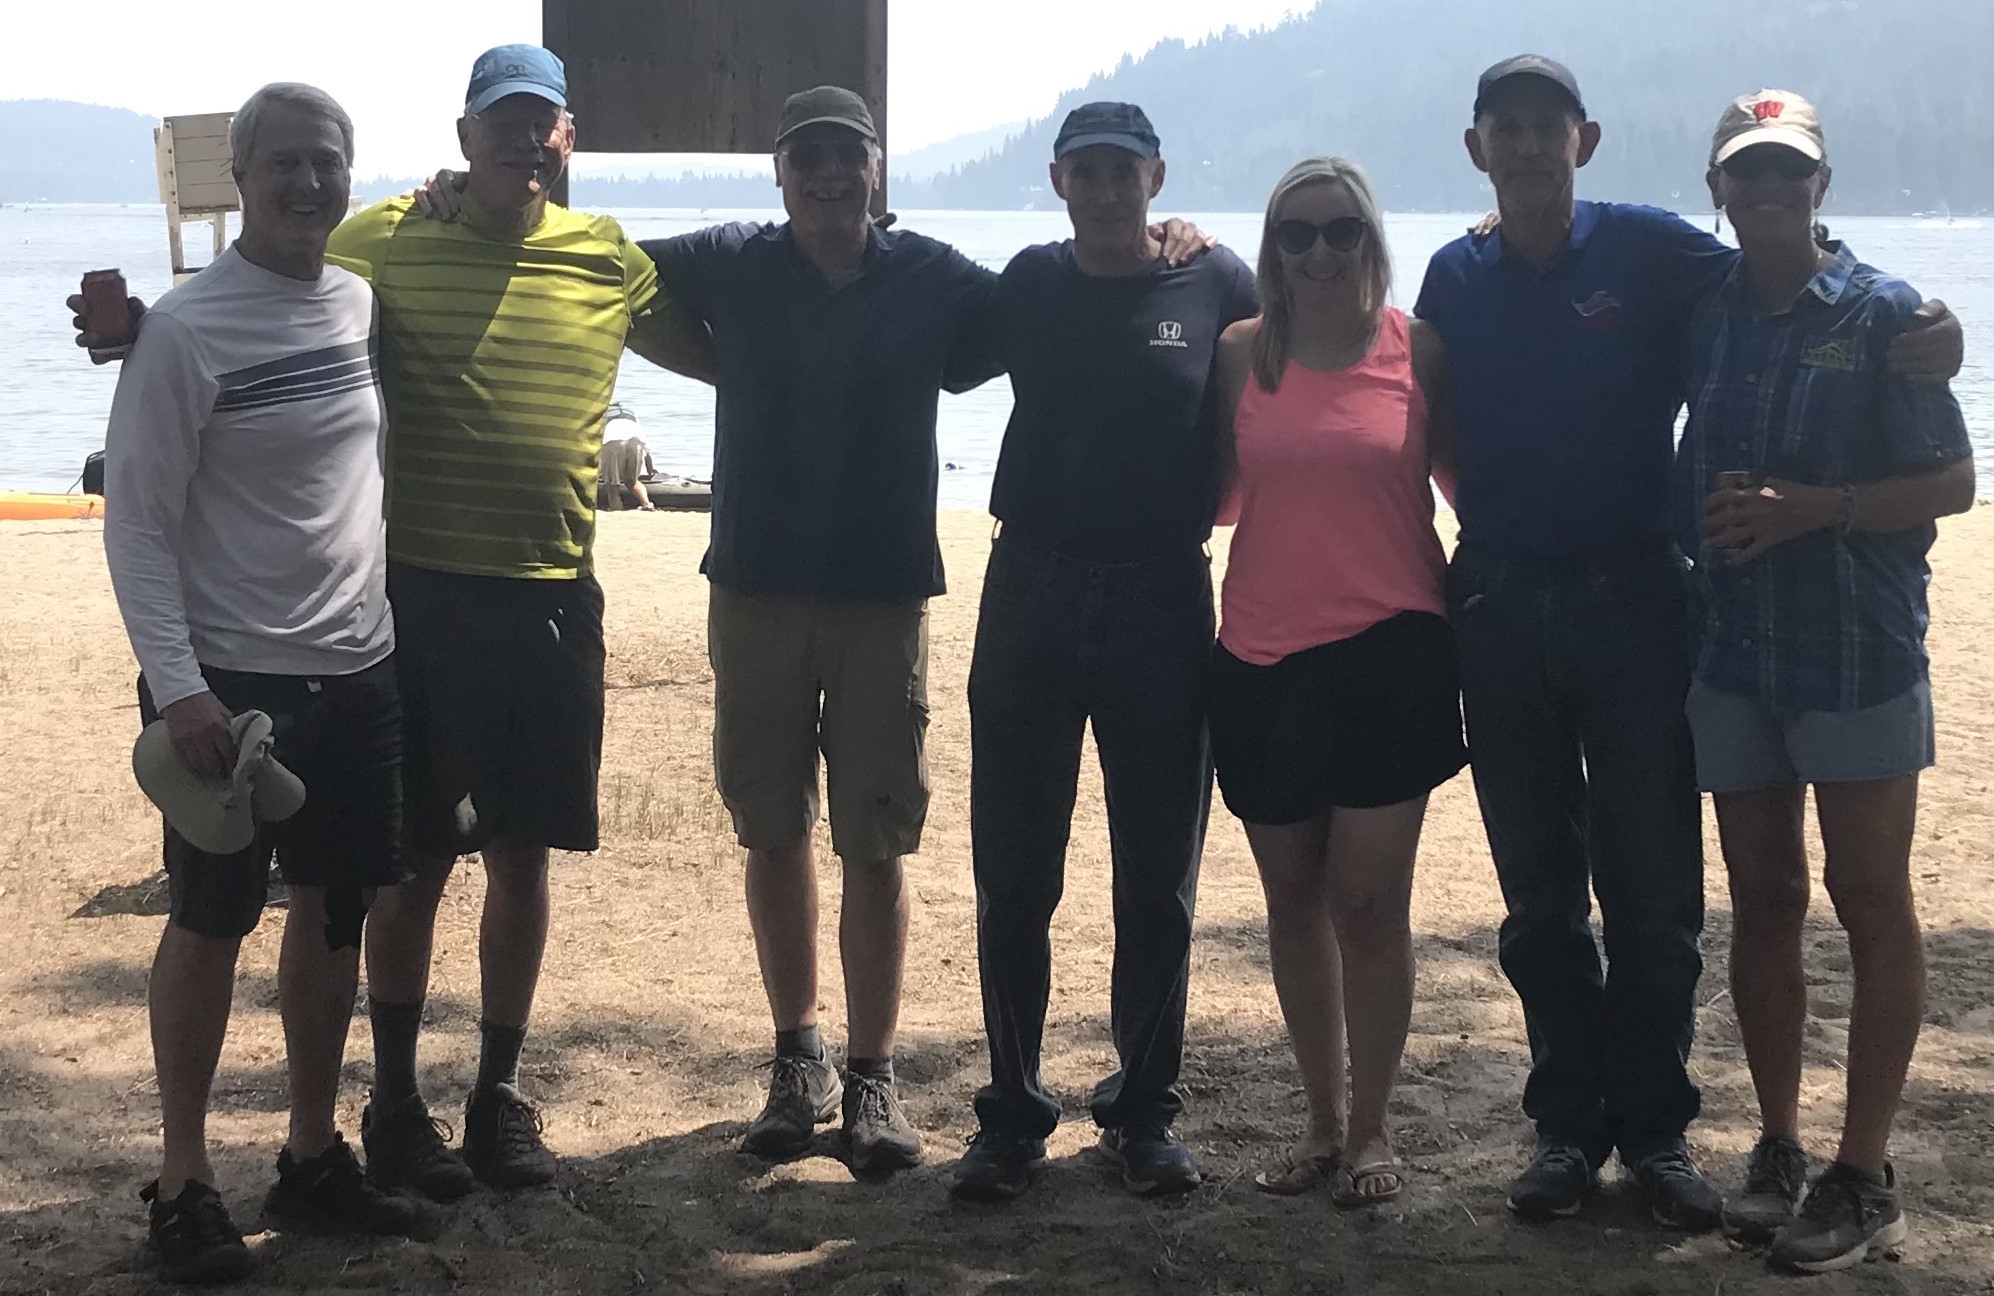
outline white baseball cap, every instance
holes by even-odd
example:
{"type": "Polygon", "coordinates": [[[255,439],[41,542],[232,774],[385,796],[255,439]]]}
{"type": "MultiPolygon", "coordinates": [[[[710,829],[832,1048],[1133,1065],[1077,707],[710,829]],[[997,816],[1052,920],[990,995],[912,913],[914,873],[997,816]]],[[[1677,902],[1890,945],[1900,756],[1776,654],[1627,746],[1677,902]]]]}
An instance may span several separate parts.
{"type": "Polygon", "coordinates": [[[1764,143],[1775,143],[1789,147],[1816,161],[1825,160],[1826,148],[1819,117],[1813,105],[1795,93],[1775,89],[1766,89],[1737,99],[1725,109],[1713,137],[1710,164],[1716,167],[1745,148],[1764,143]]]}

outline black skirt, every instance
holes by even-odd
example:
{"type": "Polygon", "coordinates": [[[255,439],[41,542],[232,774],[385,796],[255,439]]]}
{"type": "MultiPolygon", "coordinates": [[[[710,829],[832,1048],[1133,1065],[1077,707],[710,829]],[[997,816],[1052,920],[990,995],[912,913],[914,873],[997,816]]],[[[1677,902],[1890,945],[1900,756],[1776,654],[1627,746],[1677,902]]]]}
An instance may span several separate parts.
{"type": "Polygon", "coordinates": [[[1268,825],[1293,824],[1325,815],[1336,808],[1376,808],[1418,798],[1453,777],[1468,761],[1462,733],[1459,676],[1451,628],[1442,616],[1404,611],[1348,639],[1301,651],[1265,667],[1244,662],[1219,645],[1214,650],[1210,705],[1210,732],[1219,785],[1227,807],[1245,822],[1268,825]]]}

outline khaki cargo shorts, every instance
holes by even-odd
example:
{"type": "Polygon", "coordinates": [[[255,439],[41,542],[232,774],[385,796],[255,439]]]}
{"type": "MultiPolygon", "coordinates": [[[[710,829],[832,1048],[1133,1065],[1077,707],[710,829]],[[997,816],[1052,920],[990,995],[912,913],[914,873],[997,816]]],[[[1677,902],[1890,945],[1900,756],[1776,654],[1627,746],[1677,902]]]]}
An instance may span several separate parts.
{"type": "Polygon", "coordinates": [[[742,847],[776,849],[808,836],[819,817],[818,754],[826,766],[833,850],[845,860],[871,862],[918,851],[929,798],[924,746],[928,721],[926,600],[892,602],[747,595],[712,585],[709,606],[709,656],[715,675],[714,753],[717,784],[742,847]]]}

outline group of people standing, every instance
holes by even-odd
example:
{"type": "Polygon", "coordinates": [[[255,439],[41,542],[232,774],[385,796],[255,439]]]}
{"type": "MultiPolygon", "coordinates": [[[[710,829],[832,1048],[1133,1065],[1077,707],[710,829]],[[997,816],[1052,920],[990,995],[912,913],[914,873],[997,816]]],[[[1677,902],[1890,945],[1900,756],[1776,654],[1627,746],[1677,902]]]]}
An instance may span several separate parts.
{"type": "Polygon", "coordinates": [[[206,858],[168,830],[173,907],[151,986],[166,1158],[148,1194],[152,1238],[170,1278],[236,1277],[249,1257],[215,1187],[202,1130],[240,937],[253,928],[272,850],[294,886],[280,966],[293,1114],[269,1213],[312,1226],[419,1235],[436,1225],[425,1199],[545,1182],[556,1168],[517,1073],[548,923],[548,850],[593,850],[602,718],[602,595],[590,567],[601,429],[623,347],[718,388],[709,615],[716,779],[747,857],[746,900],[775,1034],[769,1093],[742,1150],[786,1158],[838,1121],[861,1175],[920,1162],[892,1071],[908,919],[902,859],[918,849],[928,802],[926,600],[945,592],[935,521],[937,397],[1008,373],[1014,390],[969,687],[977,934],[991,1072],[952,1191],[997,1202],[1026,1192],[1061,1110],[1039,1078],[1051,943],[1086,727],[1100,751],[1114,863],[1113,1073],[1091,1095],[1102,1148],[1139,1194],[1195,1189],[1197,1159],[1175,1135],[1197,877],[1214,781],[1245,828],[1267,892],[1273,975],[1310,1104],[1307,1130],[1256,1183],[1364,1207],[1405,1191],[1386,1116],[1413,1005],[1411,878],[1427,795],[1470,760],[1506,904],[1500,959],[1523,1001],[1534,1065],[1522,1100],[1539,1139],[1508,1200],[1526,1218],[1574,1215],[1616,1152],[1667,1224],[1732,1228],[1802,1270],[1843,1266],[1904,1233],[1884,1146],[1923,1002],[1907,865],[1918,772],[1933,759],[1923,594],[1934,519],[1972,502],[1971,451],[1945,381],[1961,363],[1958,322],[1816,235],[1827,172],[1821,127],[1800,97],[1767,90],[1725,110],[1708,175],[1743,252],[1653,209],[1576,201],[1573,178],[1600,140],[1569,70],[1527,55],[1482,76],[1465,144],[1496,190],[1500,223],[1437,253],[1411,316],[1397,309],[1376,191],[1348,159],[1305,160],[1274,187],[1255,271],[1184,223],[1150,224],[1167,173],[1157,132],[1135,105],[1086,104],[1064,121],[1049,169],[1075,236],[1021,253],[998,276],[932,239],[871,221],[881,153],[863,100],[828,86],[789,99],[774,146],[787,220],[642,243],[546,200],[575,143],[558,59],[515,45],[479,58],[459,130],[471,168],[342,223],[353,150],[346,114],[310,87],[268,86],[235,119],[244,231],[233,249],[146,315],[111,417],[106,546],[146,700],[192,768],[221,769],[232,711],[264,709],[311,799],[239,858],[206,858]],[[1730,1200],[1710,1185],[1683,1141],[1699,1100],[1688,1071],[1703,899],[1699,785],[1715,794],[1738,915],[1737,1002],[1766,1132],[1730,1200]],[[1809,1185],[1797,1131],[1805,786],[1816,785],[1834,898],[1855,955],[1849,1119],[1835,1162],[1809,1185]],[[414,1066],[437,902],[455,857],[484,856],[483,1045],[460,1153],[421,1095],[414,1066]],[[849,1018],[839,1067],[817,1023],[819,754],[845,886],[839,933],[849,1018]],[[376,1059],[359,1166],[331,1120],[363,939],[376,1059]],[[1207,543],[1217,522],[1236,524],[1216,630],[1207,543]],[[1454,501],[1462,534],[1451,564],[1434,529],[1433,481],[1454,501]]]}

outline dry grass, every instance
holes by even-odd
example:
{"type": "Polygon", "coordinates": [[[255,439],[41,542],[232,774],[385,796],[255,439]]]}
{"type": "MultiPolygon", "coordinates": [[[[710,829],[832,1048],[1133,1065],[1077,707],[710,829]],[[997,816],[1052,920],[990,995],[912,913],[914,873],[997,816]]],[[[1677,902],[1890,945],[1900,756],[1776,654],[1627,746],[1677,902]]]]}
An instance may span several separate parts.
{"type": "MultiPolygon", "coordinates": [[[[987,522],[969,514],[943,521],[955,591],[933,615],[933,810],[925,854],[911,866],[915,916],[900,1071],[934,1165],[886,1185],[857,1183],[827,1155],[770,1170],[731,1151],[752,1111],[768,1029],[725,814],[711,790],[703,583],[696,574],[705,518],[622,514],[606,517],[601,549],[611,650],[603,851],[556,867],[556,925],[526,1070],[565,1166],[553,1191],[469,1200],[436,1245],[256,1239],[266,1264],[251,1290],[810,1293],[1289,1292],[1739,1293],[1788,1289],[1714,1238],[1683,1240],[1652,1227],[1630,1195],[1613,1190],[1584,1221],[1547,1231],[1521,1228],[1505,1215],[1501,1191],[1526,1133],[1515,1106],[1527,1060],[1516,1003],[1492,961],[1499,905],[1466,780],[1440,790],[1429,822],[1414,913],[1422,978],[1397,1118],[1412,1185],[1403,1203],[1370,1215],[1338,1215],[1323,1199],[1273,1200],[1252,1192],[1249,1176],[1294,1133],[1302,1106],[1267,973],[1262,903],[1242,837],[1221,813],[1207,854],[1192,989],[1184,1135],[1202,1153],[1212,1185],[1179,1207],[1132,1202],[1090,1159],[1081,1096],[1111,1064],[1105,988],[1112,947],[1098,776],[1084,782],[1059,925],[1045,1069],[1070,1108],[1039,1190],[1010,1210],[963,1209],[944,1196],[945,1167],[972,1126],[968,1100],[984,1074],[967,835],[968,750],[963,692],[987,522]]],[[[144,1025],[145,975],[160,920],[146,915],[157,828],[128,776],[132,668],[106,587],[96,527],[49,523],[0,530],[0,798],[0,1293],[147,1291],[135,1190],[157,1156],[156,1109],[144,1025]]],[[[1905,1261],[1815,1283],[1820,1292],[1984,1291],[1994,1287],[1994,891],[1987,848],[1994,809],[1994,510],[1982,508],[1944,528],[1934,634],[1944,764],[1929,779],[1916,868],[1933,972],[1933,1008],[1896,1143],[1916,1230],[1905,1261]]],[[[212,1125],[224,1191],[250,1221],[283,1131],[282,1046],[275,1011],[276,922],[248,940],[212,1125]]],[[[1720,870],[1712,868],[1708,973],[1695,1068],[1707,1091],[1697,1150],[1728,1179],[1752,1140],[1752,1101],[1725,989],[1727,922],[1720,870]]],[[[441,1111],[460,1101],[475,1051],[477,871],[468,868],[445,901],[423,1072],[441,1111]]],[[[1808,953],[1815,1026],[1804,1093],[1811,1145],[1825,1151],[1837,1118],[1848,999],[1845,948],[1823,909],[1808,953]]],[[[355,1132],[367,1073],[363,1020],[350,1047],[343,1123],[355,1132]]],[[[843,1014],[835,962],[827,953],[823,1007],[833,1041],[843,1014]]],[[[833,949],[838,872],[825,867],[825,943],[833,949]]]]}

